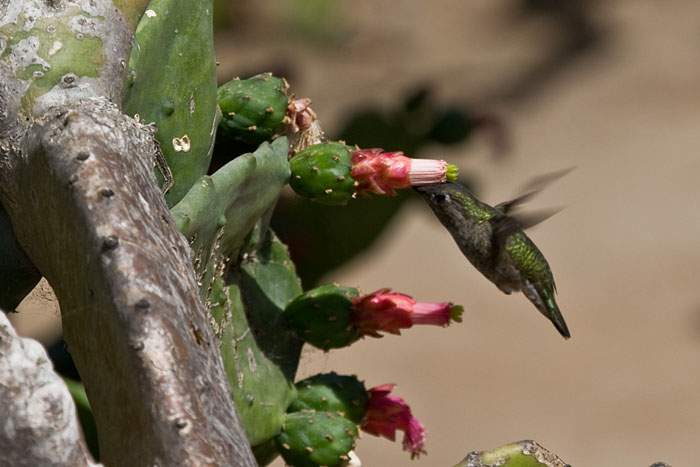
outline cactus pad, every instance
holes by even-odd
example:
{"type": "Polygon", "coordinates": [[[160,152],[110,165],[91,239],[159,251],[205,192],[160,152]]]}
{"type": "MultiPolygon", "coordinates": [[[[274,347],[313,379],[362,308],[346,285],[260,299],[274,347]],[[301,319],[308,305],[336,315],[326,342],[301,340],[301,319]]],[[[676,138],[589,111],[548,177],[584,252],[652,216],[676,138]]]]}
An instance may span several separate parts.
{"type": "Polygon", "coordinates": [[[289,303],[284,312],[285,317],[291,326],[303,340],[319,348],[326,350],[348,346],[360,337],[356,329],[351,323],[353,308],[352,299],[359,296],[357,289],[328,284],[304,293],[289,303]]]}
{"type": "Polygon", "coordinates": [[[364,384],[354,376],[343,376],[333,372],[313,376],[297,383],[297,398],[289,408],[288,412],[307,411],[312,410],[336,413],[349,419],[356,424],[361,424],[365,413],[365,407],[368,400],[368,394],[364,384]]]}
{"type": "Polygon", "coordinates": [[[297,194],[306,197],[323,204],[332,205],[342,205],[352,198],[355,191],[355,183],[350,175],[352,167],[350,150],[345,144],[337,142],[330,143],[319,143],[297,153],[290,161],[292,175],[290,181],[290,185],[297,194]]]}
{"type": "Polygon", "coordinates": [[[230,81],[219,87],[217,93],[219,106],[222,112],[222,119],[219,125],[222,133],[232,138],[239,139],[250,144],[256,144],[273,139],[283,132],[285,127],[285,118],[289,99],[286,92],[289,86],[284,79],[275,77],[270,73],[263,73],[244,80],[236,79],[230,81]]]}
{"type": "Polygon", "coordinates": [[[342,465],[348,458],[348,453],[354,448],[356,439],[358,435],[358,429],[349,419],[327,412],[295,412],[287,415],[281,432],[276,439],[277,448],[286,462],[295,467],[317,467],[322,466],[333,467],[342,465]]]}
{"type": "Polygon", "coordinates": [[[200,293],[212,316],[212,323],[230,384],[234,390],[234,399],[249,441],[253,446],[265,443],[279,433],[285,411],[295,396],[293,381],[302,343],[291,330],[284,329],[282,312],[288,301],[300,294],[302,290],[286,249],[267,229],[267,218],[289,176],[286,138],[282,137],[271,144],[265,142],[255,153],[242,155],[224,166],[211,176],[204,176],[171,211],[180,231],[189,239],[194,252],[194,265],[200,285],[200,293]]]}
{"type": "Polygon", "coordinates": [[[216,97],[216,68],[213,47],[213,0],[203,0],[195,2],[188,0],[152,0],[136,29],[134,46],[129,59],[122,102],[124,111],[131,116],[138,114],[145,123],[155,122],[157,129],[156,137],[173,176],[174,184],[166,194],[167,205],[172,206],[181,200],[196,181],[207,172],[213,149],[219,115],[216,97]]]}

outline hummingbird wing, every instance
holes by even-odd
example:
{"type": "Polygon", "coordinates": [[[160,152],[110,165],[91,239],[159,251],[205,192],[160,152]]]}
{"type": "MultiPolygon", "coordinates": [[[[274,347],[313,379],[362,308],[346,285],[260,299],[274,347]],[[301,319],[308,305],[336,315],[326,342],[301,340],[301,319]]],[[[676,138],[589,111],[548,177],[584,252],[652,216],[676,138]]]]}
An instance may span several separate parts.
{"type": "Polygon", "coordinates": [[[507,214],[515,208],[523,204],[536,195],[550,184],[574,170],[575,166],[570,168],[564,169],[534,177],[525,186],[521,191],[524,193],[511,200],[503,202],[493,207],[503,214],[507,214]]]}

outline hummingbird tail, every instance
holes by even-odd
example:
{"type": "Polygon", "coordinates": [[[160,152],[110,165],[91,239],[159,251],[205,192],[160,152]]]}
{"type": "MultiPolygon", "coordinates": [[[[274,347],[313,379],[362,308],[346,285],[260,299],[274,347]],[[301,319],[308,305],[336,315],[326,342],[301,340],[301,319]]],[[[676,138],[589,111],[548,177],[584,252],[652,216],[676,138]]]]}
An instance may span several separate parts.
{"type": "Polygon", "coordinates": [[[562,336],[566,339],[571,337],[570,333],[563,317],[556,303],[553,298],[547,298],[545,302],[546,311],[546,315],[551,321],[562,336]]]}
{"type": "Polygon", "coordinates": [[[561,335],[566,339],[571,337],[570,333],[553,295],[553,287],[550,294],[547,289],[543,290],[534,286],[530,281],[525,280],[523,291],[528,298],[537,308],[540,312],[550,320],[561,335]]]}

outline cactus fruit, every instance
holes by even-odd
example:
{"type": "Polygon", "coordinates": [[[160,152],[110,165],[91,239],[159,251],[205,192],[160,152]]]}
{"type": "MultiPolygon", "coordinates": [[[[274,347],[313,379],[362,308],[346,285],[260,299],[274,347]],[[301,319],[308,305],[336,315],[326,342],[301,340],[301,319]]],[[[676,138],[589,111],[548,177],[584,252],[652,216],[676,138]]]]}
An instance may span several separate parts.
{"type": "Polygon", "coordinates": [[[453,321],[461,322],[462,306],[455,306],[450,302],[433,303],[417,302],[407,295],[396,293],[391,293],[389,289],[381,289],[368,295],[360,296],[356,288],[328,284],[306,292],[289,303],[283,313],[300,338],[310,344],[324,350],[348,346],[364,336],[381,337],[380,331],[399,335],[402,328],[409,328],[416,324],[428,324],[446,326],[453,321]]]}
{"type": "Polygon", "coordinates": [[[369,397],[368,392],[363,383],[354,376],[344,376],[333,373],[314,375],[297,383],[297,397],[287,411],[293,412],[314,410],[337,413],[349,419],[356,424],[361,425],[365,414],[365,407],[369,397]]]}
{"type": "Polygon", "coordinates": [[[287,305],[284,314],[293,329],[297,332],[298,336],[310,344],[324,350],[345,347],[358,340],[361,336],[356,328],[352,325],[353,299],[359,296],[357,289],[349,287],[342,287],[331,283],[314,289],[303,294],[296,298],[287,305]]]}
{"type": "Polygon", "coordinates": [[[323,204],[332,205],[343,205],[351,198],[355,192],[354,180],[349,176],[352,169],[351,152],[345,144],[337,142],[319,143],[297,153],[290,161],[290,167],[292,174],[290,181],[290,187],[298,194],[323,204]]]}
{"type": "Polygon", "coordinates": [[[218,102],[222,112],[222,119],[219,125],[223,134],[232,138],[238,139],[250,144],[259,144],[273,139],[284,132],[285,125],[289,119],[285,118],[289,104],[289,99],[287,95],[288,85],[284,79],[273,76],[269,73],[263,73],[244,80],[236,79],[230,81],[219,87],[217,92],[218,102]]]}
{"type": "Polygon", "coordinates": [[[393,441],[397,430],[404,432],[403,447],[414,457],[424,453],[425,429],[421,422],[414,417],[408,404],[401,398],[390,394],[395,385],[391,384],[380,385],[369,390],[355,376],[341,376],[334,373],[313,376],[297,383],[297,397],[287,412],[305,414],[323,411],[340,415],[361,426],[362,431],[378,436],[383,436],[393,441]]]}
{"type": "Polygon", "coordinates": [[[220,116],[216,98],[216,66],[213,48],[213,0],[203,0],[195,2],[188,0],[152,0],[136,29],[134,45],[129,59],[122,102],[125,113],[134,116],[138,114],[145,123],[154,122],[157,128],[156,137],[173,177],[174,184],[165,196],[169,207],[177,204],[201,176],[207,173],[214,145],[215,134],[220,116]]]}
{"type": "Polygon", "coordinates": [[[297,194],[324,204],[335,205],[344,205],[350,198],[367,197],[372,194],[396,196],[396,189],[406,188],[413,186],[455,181],[457,177],[457,167],[441,160],[421,159],[412,159],[404,156],[402,152],[385,153],[379,148],[350,151],[344,143],[319,143],[297,153],[290,161],[292,173],[290,184],[297,194]]]}
{"type": "Polygon", "coordinates": [[[358,429],[353,422],[346,418],[332,413],[310,411],[312,412],[298,412],[287,414],[281,432],[275,439],[277,448],[286,462],[295,467],[315,467],[324,466],[331,467],[340,466],[349,459],[349,453],[355,446],[355,441],[359,434],[358,429]]]}

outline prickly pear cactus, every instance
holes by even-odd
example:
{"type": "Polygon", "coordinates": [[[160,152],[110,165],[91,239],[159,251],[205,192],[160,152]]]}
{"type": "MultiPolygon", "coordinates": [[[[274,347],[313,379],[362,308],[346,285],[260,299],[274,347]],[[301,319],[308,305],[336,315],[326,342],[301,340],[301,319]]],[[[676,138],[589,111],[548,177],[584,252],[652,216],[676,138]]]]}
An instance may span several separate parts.
{"type": "Polygon", "coordinates": [[[235,402],[251,445],[256,446],[267,442],[279,433],[286,409],[295,397],[296,391],[293,384],[302,343],[291,330],[285,328],[282,313],[288,301],[300,294],[302,290],[287,250],[267,228],[267,219],[280,191],[288,179],[287,142],[283,136],[271,144],[265,142],[255,153],[239,156],[210,177],[204,176],[172,211],[180,230],[189,238],[195,254],[194,264],[200,281],[202,298],[212,312],[212,324],[219,342],[223,361],[233,389],[235,402]]]}
{"type": "Polygon", "coordinates": [[[246,237],[261,217],[272,207],[289,177],[289,166],[287,160],[287,140],[283,136],[272,143],[263,143],[256,152],[240,156],[223,167],[211,176],[204,176],[193,186],[187,194],[171,211],[179,229],[190,241],[195,254],[194,267],[202,283],[203,298],[206,298],[206,291],[209,286],[241,248],[246,237]]]}
{"type": "Polygon", "coordinates": [[[361,337],[351,322],[353,307],[352,300],[360,295],[356,288],[327,284],[306,292],[289,303],[284,312],[285,317],[291,327],[307,342],[317,347],[325,350],[346,347],[361,337]]]}
{"type": "Polygon", "coordinates": [[[355,447],[355,441],[359,433],[358,429],[353,422],[342,416],[327,412],[318,412],[312,411],[291,413],[286,416],[282,430],[276,439],[277,448],[287,463],[295,467],[314,467],[325,466],[330,467],[339,466],[349,459],[348,453],[355,447]]]}
{"type": "Polygon", "coordinates": [[[200,177],[206,173],[211,159],[219,115],[216,94],[216,67],[213,46],[213,0],[151,0],[136,29],[134,46],[129,59],[122,102],[126,113],[133,116],[138,114],[143,122],[156,124],[156,138],[173,176],[174,184],[165,195],[169,206],[177,204],[200,177]]]}
{"type": "Polygon", "coordinates": [[[307,411],[314,410],[340,414],[358,425],[362,423],[368,398],[368,393],[365,385],[354,376],[339,375],[334,372],[312,376],[297,383],[297,398],[289,408],[289,412],[307,411]]]}
{"type": "Polygon", "coordinates": [[[239,139],[250,144],[259,144],[264,141],[272,140],[284,131],[286,122],[286,113],[289,99],[287,95],[288,85],[284,79],[273,76],[269,73],[263,73],[244,80],[238,79],[231,80],[220,87],[217,92],[218,100],[222,113],[222,119],[220,123],[220,129],[225,135],[235,139],[239,139]]]}
{"type": "Polygon", "coordinates": [[[290,161],[292,176],[289,183],[292,189],[300,195],[306,197],[323,204],[332,205],[342,205],[352,198],[355,191],[355,184],[350,175],[352,167],[351,159],[351,152],[345,144],[337,142],[319,143],[297,153],[290,161]]]}

